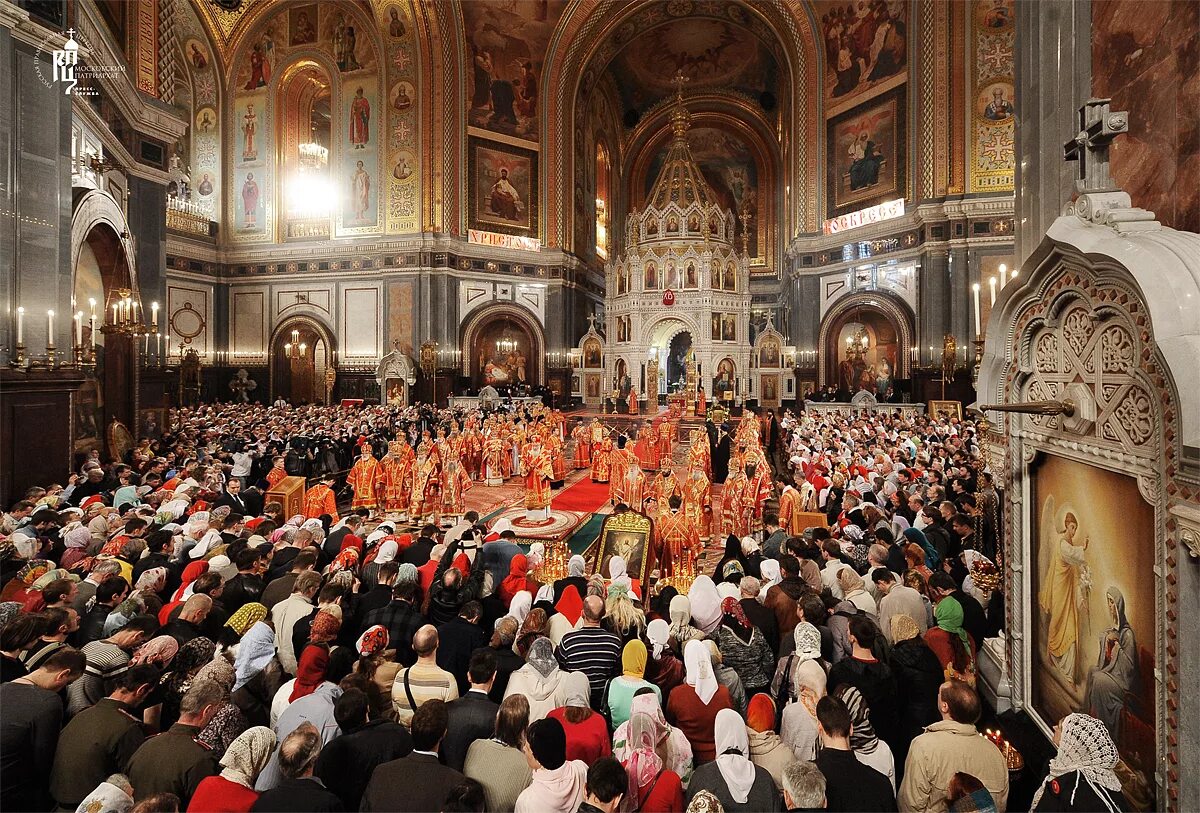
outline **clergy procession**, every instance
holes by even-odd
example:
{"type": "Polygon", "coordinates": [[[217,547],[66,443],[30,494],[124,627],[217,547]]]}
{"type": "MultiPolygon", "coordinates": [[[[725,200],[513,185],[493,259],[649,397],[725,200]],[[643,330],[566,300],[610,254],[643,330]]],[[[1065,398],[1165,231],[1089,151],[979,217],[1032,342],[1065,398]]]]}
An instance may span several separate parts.
{"type": "MultiPolygon", "coordinates": [[[[980,648],[1003,624],[997,541],[1002,504],[970,420],[867,412],[712,415],[703,423],[672,410],[625,425],[537,406],[493,411],[405,407],[268,407],[246,404],[180,409],[160,439],[143,438],[124,460],[88,459],[67,483],[32,489],[3,516],[2,738],[3,810],[154,811],[540,811],[1005,810],[1011,806],[1008,752],[975,731],[983,709],[976,688],[980,648]],[[653,524],[637,573],[624,557],[522,538],[520,525],[547,516],[567,483],[599,489],[602,518],[641,515],[653,524]],[[511,486],[517,522],[472,508],[474,498],[511,486]],[[308,478],[300,511],[291,516],[268,494],[290,477],[308,478]]],[[[1061,724],[1060,754],[1034,801],[1036,810],[1124,809],[1107,757],[1112,741],[1099,720],[1077,712],[1061,724]]]]}

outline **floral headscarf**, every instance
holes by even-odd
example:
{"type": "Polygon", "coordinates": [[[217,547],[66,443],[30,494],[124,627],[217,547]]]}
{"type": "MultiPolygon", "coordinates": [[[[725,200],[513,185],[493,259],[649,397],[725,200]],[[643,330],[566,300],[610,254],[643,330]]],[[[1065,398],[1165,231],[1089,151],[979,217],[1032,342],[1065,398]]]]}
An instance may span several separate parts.
{"type": "Polygon", "coordinates": [[[745,613],[744,609],[736,598],[732,597],[727,597],[722,600],[721,607],[722,613],[726,621],[732,621],[744,630],[750,630],[752,626],[745,613]]]}
{"type": "Polygon", "coordinates": [[[382,625],[377,624],[364,631],[357,641],[355,647],[360,656],[369,657],[385,650],[389,642],[389,636],[387,628],[382,625]]]}
{"type": "Polygon", "coordinates": [[[630,720],[620,724],[615,731],[613,739],[613,754],[626,768],[633,754],[635,740],[632,729],[632,720],[640,715],[648,719],[652,727],[651,736],[652,746],[664,765],[678,775],[685,786],[689,782],[693,768],[693,756],[691,744],[682,731],[669,725],[665,717],[658,697],[653,693],[646,693],[632,698],[630,720]]]}
{"type": "Polygon", "coordinates": [[[136,650],[131,659],[131,665],[154,664],[164,667],[169,664],[179,650],[179,645],[175,638],[168,635],[159,635],[143,644],[136,650]]]}
{"type": "Polygon", "coordinates": [[[277,736],[271,729],[263,726],[255,726],[244,731],[230,744],[220,762],[223,769],[220,776],[252,791],[258,776],[268,763],[274,751],[277,741],[277,736]]]}
{"type": "Polygon", "coordinates": [[[534,640],[529,649],[527,661],[543,679],[548,678],[559,668],[553,653],[553,645],[549,638],[542,637],[534,640]]]}

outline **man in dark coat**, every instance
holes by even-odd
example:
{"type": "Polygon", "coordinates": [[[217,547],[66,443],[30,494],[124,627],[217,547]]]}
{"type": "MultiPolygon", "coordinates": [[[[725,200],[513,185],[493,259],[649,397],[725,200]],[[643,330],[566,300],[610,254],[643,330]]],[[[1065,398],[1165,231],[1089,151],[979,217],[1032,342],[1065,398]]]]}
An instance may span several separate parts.
{"type": "Polygon", "coordinates": [[[831,811],[897,811],[896,796],[887,777],[878,771],[858,761],[850,745],[851,718],[845,703],[837,697],[827,696],[820,699],[817,704],[818,730],[822,747],[814,762],[825,777],[827,809],[831,811]]]}
{"type": "Polygon", "coordinates": [[[437,751],[448,729],[447,704],[437,699],[424,702],[414,714],[410,725],[414,751],[404,757],[381,765],[373,772],[359,807],[359,811],[389,811],[393,813],[418,813],[441,810],[449,790],[466,779],[462,773],[439,762],[437,751]]]}
{"type": "Polygon", "coordinates": [[[218,762],[210,747],[199,741],[198,735],[211,720],[225,700],[225,690],[213,681],[201,680],[195,682],[181,700],[179,720],[169,730],[146,741],[131,757],[125,771],[140,800],[161,793],[173,793],[181,799],[181,808],[185,807],[202,780],[219,772],[218,762]]]}
{"type": "Polygon", "coordinates": [[[475,740],[489,738],[494,731],[499,705],[487,697],[494,681],[496,672],[496,656],[490,648],[484,648],[476,651],[471,657],[467,672],[470,688],[458,699],[447,704],[448,730],[441,746],[441,755],[446,765],[457,770],[462,770],[470,746],[475,740]]]}
{"type": "Polygon", "coordinates": [[[384,719],[368,720],[369,702],[366,694],[361,689],[348,689],[339,697],[334,709],[334,717],[342,733],[323,748],[316,762],[314,775],[339,796],[345,809],[349,811],[357,811],[363,794],[375,768],[382,764],[405,756],[412,751],[412,739],[407,729],[392,721],[384,719]]]}
{"type": "Polygon", "coordinates": [[[468,667],[474,651],[487,646],[487,638],[480,625],[482,613],[481,605],[476,601],[470,601],[464,605],[456,617],[438,626],[439,645],[437,651],[437,662],[439,667],[454,675],[457,681],[460,696],[465,695],[468,685],[468,667]]]}

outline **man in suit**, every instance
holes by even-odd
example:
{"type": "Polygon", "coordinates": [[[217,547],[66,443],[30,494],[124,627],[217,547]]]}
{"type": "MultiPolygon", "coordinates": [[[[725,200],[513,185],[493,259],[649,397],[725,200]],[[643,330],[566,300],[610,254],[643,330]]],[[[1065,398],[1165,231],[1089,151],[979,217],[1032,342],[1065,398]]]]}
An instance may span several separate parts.
{"type": "MultiPolygon", "coordinates": [[[[369,720],[369,700],[364,690],[352,688],[344,691],[334,707],[334,716],[341,733],[324,747],[316,763],[314,774],[339,796],[346,811],[356,811],[373,772],[379,765],[405,756],[413,750],[410,733],[396,722],[382,718],[369,720]]],[[[365,677],[352,676],[366,686],[365,677]]]]}
{"type": "Polygon", "coordinates": [[[328,565],[339,554],[342,543],[346,536],[353,534],[357,535],[363,519],[354,513],[346,518],[343,525],[329,533],[322,546],[322,565],[328,565]]]}
{"type": "Polygon", "coordinates": [[[411,732],[414,750],[407,756],[381,765],[374,770],[361,801],[359,811],[391,811],[395,813],[414,813],[441,810],[449,790],[465,779],[462,772],[439,763],[438,751],[448,727],[447,704],[439,700],[428,700],[417,709],[411,721],[411,732]]]}
{"type": "Polygon", "coordinates": [[[487,645],[488,639],[480,625],[482,616],[482,607],[478,601],[470,601],[463,605],[456,617],[438,626],[439,645],[437,655],[438,666],[454,675],[457,679],[459,695],[465,695],[468,689],[469,665],[476,650],[487,645]]]}
{"type": "Polygon", "coordinates": [[[469,747],[474,740],[490,737],[494,729],[499,706],[488,697],[496,675],[497,660],[494,651],[488,648],[477,649],[471,656],[467,672],[470,688],[464,695],[447,705],[448,731],[442,743],[441,752],[446,765],[457,770],[462,770],[469,747]]]}
{"type": "Polygon", "coordinates": [[[222,493],[213,504],[212,509],[228,505],[231,514],[247,516],[247,506],[240,495],[242,484],[240,479],[230,477],[222,493]]]}
{"type": "Polygon", "coordinates": [[[437,543],[436,538],[437,529],[435,525],[427,524],[422,528],[420,537],[415,542],[402,552],[397,560],[401,563],[409,563],[419,568],[429,562],[433,549],[437,543]]]}

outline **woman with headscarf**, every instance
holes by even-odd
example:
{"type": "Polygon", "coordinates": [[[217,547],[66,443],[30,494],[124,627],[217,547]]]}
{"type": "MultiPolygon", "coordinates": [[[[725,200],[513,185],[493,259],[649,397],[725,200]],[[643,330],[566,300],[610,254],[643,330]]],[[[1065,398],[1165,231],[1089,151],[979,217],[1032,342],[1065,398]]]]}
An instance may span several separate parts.
{"type": "Polygon", "coordinates": [[[556,605],[561,599],[564,592],[568,586],[574,586],[581,597],[586,593],[587,583],[587,564],[583,556],[575,554],[568,560],[568,576],[557,580],[553,584],[553,601],[556,605]]]}
{"type": "Polygon", "coordinates": [[[895,763],[894,756],[888,744],[877,736],[869,718],[870,710],[860,691],[854,686],[844,684],[836,688],[835,693],[845,704],[849,712],[851,723],[850,743],[852,751],[859,762],[874,769],[888,778],[892,785],[893,794],[896,789],[895,763]]]}
{"type": "Polygon", "coordinates": [[[1092,715],[1104,722],[1110,732],[1117,732],[1121,711],[1125,708],[1126,698],[1137,684],[1139,673],[1139,658],[1136,637],[1127,619],[1123,593],[1114,585],[1106,590],[1106,604],[1111,626],[1100,634],[1097,664],[1088,669],[1084,695],[1088,709],[1092,715]]]}
{"type": "Polygon", "coordinates": [[[652,724],[651,736],[654,749],[660,758],[665,769],[673,771],[680,779],[685,788],[690,780],[693,770],[693,756],[692,745],[682,730],[669,724],[657,696],[652,691],[644,691],[633,698],[630,720],[617,727],[613,736],[613,754],[623,765],[627,763],[632,753],[634,741],[631,722],[634,717],[643,715],[649,718],[652,724]]]}
{"type": "Polygon", "coordinates": [[[740,714],[744,715],[748,698],[740,677],[736,671],[730,667],[723,664],[722,654],[715,640],[707,638],[703,642],[710,655],[710,659],[714,673],[720,685],[726,688],[729,692],[733,708],[740,714]]]}
{"type": "MultiPolygon", "coordinates": [[[[614,555],[609,560],[609,568],[610,576],[607,581],[607,585],[625,585],[631,598],[636,601],[640,601],[641,597],[640,588],[640,580],[633,579],[627,572],[627,562],[623,557],[614,555]]],[[[608,594],[604,592],[603,597],[608,594]]]]}
{"type": "Polygon", "coordinates": [[[714,795],[727,813],[749,812],[768,813],[782,810],[782,794],[769,772],[750,761],[750,750],[746,724],[736,712],[724,708],[716,716],[714,723],[716,760],[697,768],[688,787],[688,797],[692,798],[705,789],[714,795]]]}
{"type": "Polygon", "coordinates": [[[260,620],[251,626],[241,638],[234,661],[235,678],[231,699],[241,710],[252,725],[264,725],[270,722],[270,709],[273,698],[285,679],[283,669],[276,655],[274,630],[266,620],[260,620]]]}
{"type": "Polygon", "coordinates": [[[782,575],[779,561],[776,559],[764,559],[760,566],[761,580],[761,586],[758,598],[760,603],[765,602],[767,593],[771,588],[782,581],[782,575]]]}
{"type": "Polygon", "coordinates": [[[640,813],[682,813],[684,806],[684,791],[681,777],[667,766],[656,748],[658,732],[657,722],[651,715],[640,712],[634,714],[626,725],[626,731],[620,762],[625,768],[628,778],[628,789],[623,809],[640,813]]]}
{"type": "Polygon", "coordinates": [[[565,705],[566,695],[565,672],[561,671],[554,656],[552,644],[548,638],[539,638],[530,645],[526,664],[512,673],[504,697],[516,694],[525,694],[530,706],[529,722],[546,717],[551,710],[565,705]]]}
{"type": "Polygon", "coordinates": [[[742,547],[742,542],[736,535],[730,534],[726,540],[723,554],[714,568],[712,579],[717,583],[727,580],[726,573],[726,567],[731,561],[739,564],[741,574],[745,575],[749,568],[742,547]]]}
{"type": "Polygon", "coordinates": [[[670,600],[669,611],[670,620],[669,627],[671,648],[677,657],[682,657],[683,649],[687,642],[694,639],[700,639],[704,638],[704,633],[692,624],[690,599],[685,595],[677,595],[670,600]]]}
{"type": "Polygon", "coordinates": [[[696,577],[688,591],[688,595],[692,624],[705,635],[711,634],[720,624],[722,620],[721,597],[717,590],[715,582],[705,574],[696,577]]]}
{"type": "Polygon", "coordinates": [[[586,674],[581,672],[566,672],[563,679],[565,699],[564,705],[551,710],[546,716],[558,720],[562,725],[566,735],[566,760],[580,759],[590,766],[596,759],[612,754],[608,725],[603,716],[593,710],[590,706],[590,684],[586,674]]]}
{"type": "Polygon", "coordinates": [[[621,656],[622,674],[611,679],[606,690],[606,704],[612,726],[618,726],[629,718],[633,697],[641,689],[650,688],[661,701],[662,695],[658,686],[645,679],[645,675],[648,653],[646,645],[640,640],[635,639],[626,643],[621,656]]]}
{"type": "Polygon", "coordinates": [[[355,643],[355,651],[359,654],[352,671],[365,677],[370,681],[367,690],[371,719],[382,718],[395,719],[395,708],[391,701],[391,693],[395,678],[402,665],[395,660],[395,649],[388,648],[390,642],[388,630],[382,625],[376,624],[364,631],[355,643]]]}
{"type": "Polygon", "coordinates": [[[497,590],[500,599],[506,603],[510,602],[517,593],[528,590],[531,596],[539,589],[540,585],[529,577],[528,572],[529,568],[526,554],[517,553],[510,562],[509,573],[502,581],[497,590]]]}
{"type": "Polygon", "coordinates": [[[1052,738],[1058,753],[1049,763],[1048,774],[1034,795],[1030,810],[1039,813],[1046,811],[1102,811],[1109,813],[1130,810],[1130,805],[1122,793],[1120,780],[1114,771],[1120,756],[1104,721],[1082,713],[1072,713],[1063,718],[1054,728],[1052,738]]]}
{"type": "Polygon", "coordinates": [[[777,673],[778,685],[773,684],[778,703],[782,708],[780,729],[781,737],[801,760],[811,760],[816,757],[819,740],[816,706],[819,700],[825,696],[827,687],[827,671],[821,659],[821,641],[819,631],[809,622],[800,622],[793,632],[795,651],[793,655],[781,660],[781,667],[777,673]]]}
{"type": "Polygon", "coordinates": [[[773,654],[761,631],[750,623],[741,604],[736,598],[728,597],[722,601],[722,622],[713,635],[721,654],[724,665],[736,671],[748,697],[756,692],[768,690],[774,670],[775,663],[773,654]]]}
{"type": "Polygon", "coordinates": [[[533,593],[527,590],[520,590],[507,602],[508,608],[508,616],[513,618],[517,623],[519,628],[524,622],[532,607],[533,599],[533,593]]]}
{"type": "Polygon", "coordinates": [[[87,549],[91,542],[91,534],[86,525],[72,523],[75,527],[65,526],[60,534],[66,549],[59,561],[61,567],[69,569],[87,557],[87,549]]]}
{"type": "Polygon", "coordinates": [[[875,599],[867,592],[865,583],[855,570],[848,568],[843,568],[837,572],[837,581],[843,592],[844,600],[852,603],[859,610],[872,616],[877,616],[878,609],[875,599]]]}
{"type": "Polygon", "coordinates": [[[926,614],[926,629],[935,626],[935,621],[933,611],[933,606],[928,594],[928,577],[917,570],[911,568],[904,571],[902,578],[904,584],[918,592],[925,606],[926,614]]]}
{"type": "Polygon", "coordinates": [[[662,618],[656,618],[647,624],[646,637],[649,654],[646,671],[644,677],[659,689],[661,697],[669,697],[671,691],[684,680],[683,664],[669,646],[671,634],[668,622],[662,618]]]}
{"type": "Polygon", "coordinates": [[[128,813],[134,806],[133,790],[126,776],[122,774],[114,774],[98,785],[79,805],[76,809],[76,813],[128,813]]]}
{"type": "Polygon", "coordinates": [[[757,766],[766,770],[778,786],[782,787],[784,770],[797,759],[795,753],[782,739],[776,730],[777,713],[775,703],[768,694],[762,693],[752,696],[747,708],[746,722],[751,761],[757,766]]]}
{"type": "MultiPolygon", "coordinates": [[[[921,529],[911,527],[904,530],[902,534],[905,541],[905,547],[915,544],[924,554],[924,560],[922,564],[928,568],[936,567],[940,558],[936,548],[921,529]]],[[[906,560],[909,552],[905,551],[906,560]]]]}
{"type": "Polygon", "coordinates": [[[601,623],[604,628],[620,637],[623,643],[638,639],[642,636],[646,625],[644,613],[634,605],[628,585],[615,582],[609,585],[605,606],[605,613],[601,623]]]}
{"type": "Polygon", "coordinates": [[[297,677],[282,684],[272,700],[270,714],[272,730],[276,729],[280,717],[291,703],[314,692],[325,680],[330,658],[329,650],[321,646],[307,646],[298,660],[297,677]]]}
{"type": "Polygon", "coordinates": [[[684,734],[692,744],[696,764],[709,762],[716,758],[716,745],[713,737],[714,725],[718,712],[724,709],[732,710],[733,704],[728,690],[718,682],[707,646],[701,640],[691,640],[684,647],[685,682],[673,690],[668,698],[667,709],[668,717],[684,734]]]}
{"type": "Polygon", "coordinates": [[[277,738],[271,729],[261,726],[256,726],[246,730],[231,743],[220,760],[221,770],[220,774],[202,779],[189,803],[188,810],[200,813],[245,813],[251,809],[259,795],[254,789],[255,782],[270,759],[276,746],[277,738]]]}
{"type": "Polygon", "coordinates": [[[934,609],[934,614],[936,625],[925,633],[924,640],[942,665],[947,679],[958,679],[974,687],[976,679],[975,645],[970,635],[963,628],[963,610],[961,604],[950,595],[939,601],[934,609]]]}
{"type": "Polygon", "coordinates": [[[180,703],[183,697],[191,687],[199,670],[211,661],[216,650],[216,644],[207,637],[196,637],[180,647],[172,663],[172,670],[165,674],[159,683],[162,689],[162,704],[158,722],[158,730],[165,731],[177,722],[180,712],[180,703]]]}
{"type": "Polygon", "coordinates": [[[724,813],[724,809],[721,802],[714,794],[707,790],[702,790],[689,800],[685,813],[724,813]]]}
{"type": "Polygon", "coordinates": [[[155,666],[165,671],[179,649],[178,641],[169,635],[159,635],[143,644],[135,651],[130,660],[130,666],[147,665],[155,666]]]}
{"type": "Polygon", "coordinates": [[[211,661],[200,669],[196,675],[196,680],[212,680],[225,690],[225,697],[217,712],[197,736],[197,740],[209,747],[215,756],[220,757],[231,743],[251,725],[237,705],[231,702],[230,693],[236,679],[236,671],[232,663],[218,650],[211,661]]]}
{"type": "Polygon", "coordinates": [[[944,679],[944,671],[938,659],[922,638],[918,624],[908,615],[898,614],[891,617],[893,643],[889,653],[888,662],[897,683],[897,696],[905,699],[899,710],[899,735],[896,740],[897,747],[894,755],[897,763],[903,765],[907,755],[908,746],[914,738],[921,734],[925,727],[939,720],[938,701],[939,688],[944,679]]]}

